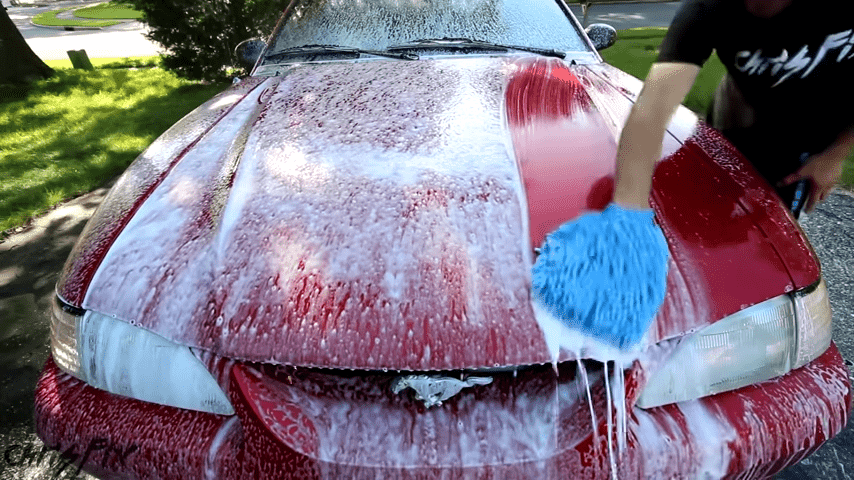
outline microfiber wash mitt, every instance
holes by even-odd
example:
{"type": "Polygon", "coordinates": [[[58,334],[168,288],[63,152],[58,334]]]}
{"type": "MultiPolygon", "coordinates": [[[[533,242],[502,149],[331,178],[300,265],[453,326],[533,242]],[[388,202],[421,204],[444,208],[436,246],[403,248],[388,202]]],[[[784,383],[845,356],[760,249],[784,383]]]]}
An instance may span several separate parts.
{"type": "Polygon", "coordinates": [[[624,350],[636,345],[644,336],[662,303],[665,295],[669,252],[662,230],[653,221],[654,211],[625,209],[611,203],[603,212],[588,213],[564,224],[547,236],[532,271],[533,296],[553,315],[568,327],[624,350]]]}

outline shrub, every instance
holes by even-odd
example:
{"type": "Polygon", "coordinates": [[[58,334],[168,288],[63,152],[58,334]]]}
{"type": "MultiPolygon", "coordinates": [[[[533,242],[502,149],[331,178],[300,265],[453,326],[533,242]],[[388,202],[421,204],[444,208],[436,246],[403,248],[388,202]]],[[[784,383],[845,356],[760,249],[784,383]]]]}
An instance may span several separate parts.
{"type": "Polygon", "coordinates": [[[151,29],[148,38],[162,45],[167,51],[163,59],[164,67],[188,79],[217,81],[226,78],[228,68],[237,65],[233,52],[238,43],[248,38],[259,37],[266,38],[289,0],[130,0],[134,7],[143,13],[142,21],[151,29]]]}

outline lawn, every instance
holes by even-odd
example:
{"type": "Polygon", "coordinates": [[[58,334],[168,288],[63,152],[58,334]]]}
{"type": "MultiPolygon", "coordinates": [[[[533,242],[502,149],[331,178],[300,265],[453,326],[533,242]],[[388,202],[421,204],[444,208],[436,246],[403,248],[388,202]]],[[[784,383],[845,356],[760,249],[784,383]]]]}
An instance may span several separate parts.
{"type": "Polygon", "coordinates": [[[104,20],[111,19],[125,19],[138,20],[142,18],[142,12],[133,9],[132,5],[120,2],[111,2],[78,9],[73,12],[75,17],[91,19],[100,19],[104,20]]]}
{"type": "Polygon", "coordinates": [[[131,5],[121,2],[109,2],[83,8],[73,7],[60,8],[35,15],[32,20],[34,24],[44,26],[79,27],[106,27],[118,24],[125,20],[137,20],[142,17],[142,13],[133,9],[131,5]],[[61,18],[59,15],[72,10],[73,18],[61,18]]]}
{"type": "Polygon", "coordinates": [[[99,28],[106,27],[122,23],[121,21],[113,20],[99,20],[85,19],[63,18],[57,16],[61,14],[74,8],[75,7],[67,7],[38,14],[33,17],[32,22],[37,25],[44,26],[79,27],[99,28]]]}
{"type": "MultiPolygon", "coordinates": [[[[136,57],[126,58],[122,57],[110,58],[94,58],[89,60],[93,66],[99,68],[114,69],[154,68],[160,65],[160,56],[147,56],[145,57],[136,57]]],[[[60,60],[45,60],[44,62],[53,69],[72,69],[72,62],[68,59],[60,60]]]]}
{"type": "MultiPolygon", "coordinates": [[[[0,232],[22,224],[29,218],[63,200],[95,189],[122,172],[139,153],[172,124],[227,85],[204,85],[181,79],[159,68],[127,69],[113,62],[92,71],[58,69],[54,77],[34,84],[29,90],[18,87],[0,86],[0,167],[4,179],[0,186],[0,232]]],[[[135,64],[151,64],[150,60],[135,64]]]]}

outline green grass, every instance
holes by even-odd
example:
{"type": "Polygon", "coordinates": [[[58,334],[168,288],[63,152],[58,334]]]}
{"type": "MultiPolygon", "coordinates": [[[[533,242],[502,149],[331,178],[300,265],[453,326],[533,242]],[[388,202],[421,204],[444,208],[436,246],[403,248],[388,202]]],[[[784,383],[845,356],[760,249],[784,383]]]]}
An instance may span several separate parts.
{"type": "Polygon", "coordinates": [[[111,20],[67,19],[69,18],[56,18],[60,14],[75,7],[67,7],[38,14],[33,17],[32,22],[37,25],[46,26],[79,27],[106,27],[122,23],[121,21],[111,20]]]}
{"type": "Polygon", "coordinates": [[[89,7],[81,8],[74,11],[74,17],[93,19],[99,19],[103,20],[112,19],[137,20],[142,18],[142,12],[136,10],[129,4],[118,2],[110,2],[89,7]]]}
{"type": "Polygon", "coordinates": [[[117,1],[81,8],[71,7],[61,8],[38,14],[34,16],[33,23],[44,26],[79,27],[106,27],[122,23],[122,20],[136,20],[141,19],[142,13],[133,9],[132,5],[117,1]],[[73,10],[73,18],[59,18],[58,15],[73,10]]]}
{"type": "MultiPolygon", "coordinates": [[[[644,79],[652,65],[658,57],[659,47],[667,30],[663,28],[641,28],[618,31],[618,41],[615,45],[601,52],[606,62],[640,79],[644,79]]],[[[726,69],[715,54],[707,61],[698,76],[694,85],[683,104],[704,118],[712,101],[715,90],[726,69]]],[[[841,182],[841,186],[849,190],[854,190],[854,152],[845,161],[841,182]]]]}
{"type": "MultiPolygon", "coordinates": [[[[98,58],[90,59],[93,66],[97,68],[148,68],[161,66],[160,56],[147,56],[141,57],[123,58],[119,57],[115,58],[98,58]]],[[[72,69],[72,62],[68,59],[62,59],[60,60],[43,60],[47,65],[54,69],[72,69]]]]}
{"type": "Polygon", "coordinates": [[[58,69],[54,77],[26,87],[0,86],[0,169],[3,173],[3,180],[0,184],[0,232],[19,225],[58,202],[95,189],[122,172],[138,154],[160,134],[184,115],[222,89],[226,85],[204,85],[181,79],[159,68],[129,69],[101,67],[93,71],[58,69]]]}

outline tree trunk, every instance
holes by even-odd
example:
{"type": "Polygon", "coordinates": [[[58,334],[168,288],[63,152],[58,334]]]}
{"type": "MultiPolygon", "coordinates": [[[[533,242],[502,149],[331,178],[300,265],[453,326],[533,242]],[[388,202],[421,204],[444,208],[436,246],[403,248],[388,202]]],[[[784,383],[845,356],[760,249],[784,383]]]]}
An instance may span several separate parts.
{"type": "Polygon", "coordinates": [[[53,70],[44,63],[31,49],[7,13],[6,8],[0,5],[0,84],[7,83],[25,83],[49,77],[53,74],[53,70]]]}

